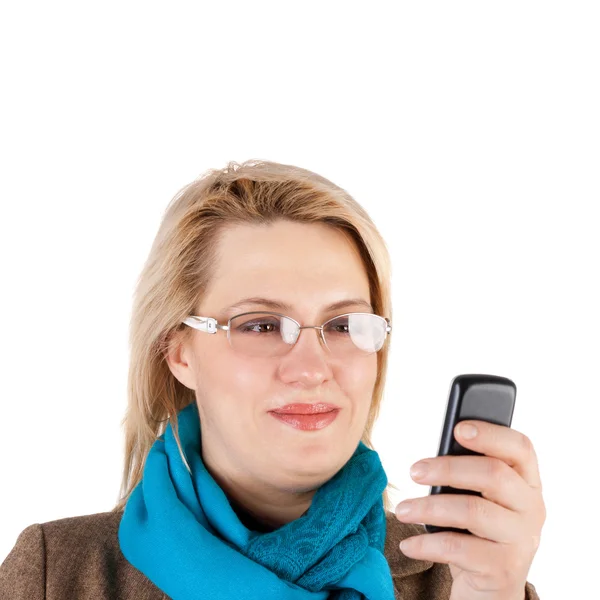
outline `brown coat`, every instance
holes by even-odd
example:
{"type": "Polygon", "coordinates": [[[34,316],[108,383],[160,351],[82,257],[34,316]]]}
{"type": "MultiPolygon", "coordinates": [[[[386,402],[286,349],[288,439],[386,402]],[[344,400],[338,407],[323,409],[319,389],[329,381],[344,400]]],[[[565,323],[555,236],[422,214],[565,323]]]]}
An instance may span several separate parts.
{"type": "MultiPolygon", "coordinates": [[[[96,514],[66,518],[28,526],[20,533],[13,548],[0,567],[0,600],[170,600],[167,596],[144,575],[129,563],[121,552],[117,535],[122,513],[105,512],[96,514]]],[[[412,559],[402,554],[398,546],[402,539],[425,532],[424,526],[401,523],[394,514],[388,511],[386,538],[384,552],[391,570],[397,600],[449,600],[452,580],[448,565],[412,559]]],[[[540,600],[534,588],[528,581],[526,588],[526,600],[540,600]]]]}

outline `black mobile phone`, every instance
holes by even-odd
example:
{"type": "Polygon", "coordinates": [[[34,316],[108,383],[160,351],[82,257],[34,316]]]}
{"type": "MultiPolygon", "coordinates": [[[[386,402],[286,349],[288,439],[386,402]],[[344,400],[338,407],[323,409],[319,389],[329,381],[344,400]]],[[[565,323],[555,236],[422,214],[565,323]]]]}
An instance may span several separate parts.
{"type": "MultiPolygon", "coordinates": [[[[516,384],[508,378],[493,375],[481,374],[463,374],[455,377],[451,382],[445,417],[442,429],[438,455],[484,455],[461,446],[454,436],[454,428],[460,422],[466,420],[479,420],[510,427],[516,399],[516,384]]],[[[430,495],[444,493],[482,495],[480,492],[436,485],[431,487],[430,495]]],[[[469,530],[451,527],[447,527],[425,524],[425,528],[428,533],[433,533],[443,531],[452,531],[471,534],[469,530]]]]}

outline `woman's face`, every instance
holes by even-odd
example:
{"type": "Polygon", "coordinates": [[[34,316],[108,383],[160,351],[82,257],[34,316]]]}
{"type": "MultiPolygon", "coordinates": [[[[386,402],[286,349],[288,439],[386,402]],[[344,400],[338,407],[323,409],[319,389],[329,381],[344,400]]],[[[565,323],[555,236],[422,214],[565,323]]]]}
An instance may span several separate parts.
{"type": "MultiPolygon", "coordinates": [[[[194,330],[178,356],[169,360],[171,371],[186,386],[195,390],[201,422],[203,460],[210,472],[219,474],[220,483],[238,481],[249,493],[252,488],[300,492],[316,489],[335,474],[350,458],[361,438],[369,411],[377,372],[377,355],[358,356],[349,360],[332,357],[321,344],[318,329],[305,329],[286,355],[273,358],[261,358],[238,355],[228,343],[226,332],[220,330],[214,335],[194,330]],[[311,403],[320,401],[332,403],[342,408],[333,423],[321,430],[302,431],[278,420],[268,411],[292,402],[311,403]]],[[[248,311],[275,311],[291,316],[302,325],[320,325],[331,317],[349,312],[373,312],[369,305],[353,304],[334,311],[327,310],[327,306],[343,300],[359,298],[370,304],[368,279],[357,250],[343,234],[325,225],[280,221],[266,226],[238,225],[225,230],[219,244],[219,257],[211,284],[195,315],[214,317],[221,324],[226,324],[229,317],[248,311]],[[244,304],[228,311],[231,305],[249,297],[262,297],[286,303],[291,308],[279,310],[260,304],[244,304]]]]}

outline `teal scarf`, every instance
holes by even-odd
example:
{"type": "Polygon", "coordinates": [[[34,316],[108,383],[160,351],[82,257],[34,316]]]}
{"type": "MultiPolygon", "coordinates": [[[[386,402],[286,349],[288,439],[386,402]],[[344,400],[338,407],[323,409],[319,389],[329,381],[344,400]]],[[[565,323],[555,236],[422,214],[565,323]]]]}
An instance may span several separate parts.
{"type": "Polygon", "coordinates": [[[188,472],[181,458],[170,423],[149,451],[141,480],[128,499],[118,532],[120,547],[125,558],[173,600],[228,599],[269,600],[394,600],[394,592],[390,569],[383,553],[386,531],[386,521],[382,498],[388,480],[377,453],[361,442],[345,466],[316,491],[309,509],[303,516],[270,532],[255,532],[242,524],[224,492],[204,466],[201,454],[201,431],[197,404],[193,402],[177,414],[181,445],[192,472],[188,472]]]}

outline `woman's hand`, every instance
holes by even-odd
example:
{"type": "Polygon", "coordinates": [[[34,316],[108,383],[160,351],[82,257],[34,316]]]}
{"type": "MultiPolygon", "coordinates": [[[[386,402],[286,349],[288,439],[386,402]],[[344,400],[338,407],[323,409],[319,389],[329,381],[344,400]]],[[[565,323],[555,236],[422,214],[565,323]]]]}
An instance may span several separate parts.
{"type": "Polygon", "coordinates": [[[468,529],[473,535],[454,532],[427,533],[409,538],[401,546],[402,552],[412,558],[448,564],[453,578],[451,598],[463,600],[524,600],[527,575],[540,541],[541,530],[546,518],[546,514],[536,454],[529,438],[516,430],[482,421],[462,421],[455,429],[455,435],[460,444],[486,456],[438,456],[417,462],[410,471],[414,480],[423,485],[443,485],[482,492],[483,497],[466,494],[437,494],[401,502],[396,508],[396,516],[400,521],[468,529]],[[476,426],[477,434],[472,439],[461,435],[467,425],[476,426]],[[424,465],[428,467],[426,474],[419,476],[413,473],[413,468],[424,465]],[[400,515],[400,508],[410,504],[410,512],[400,515]]]}

